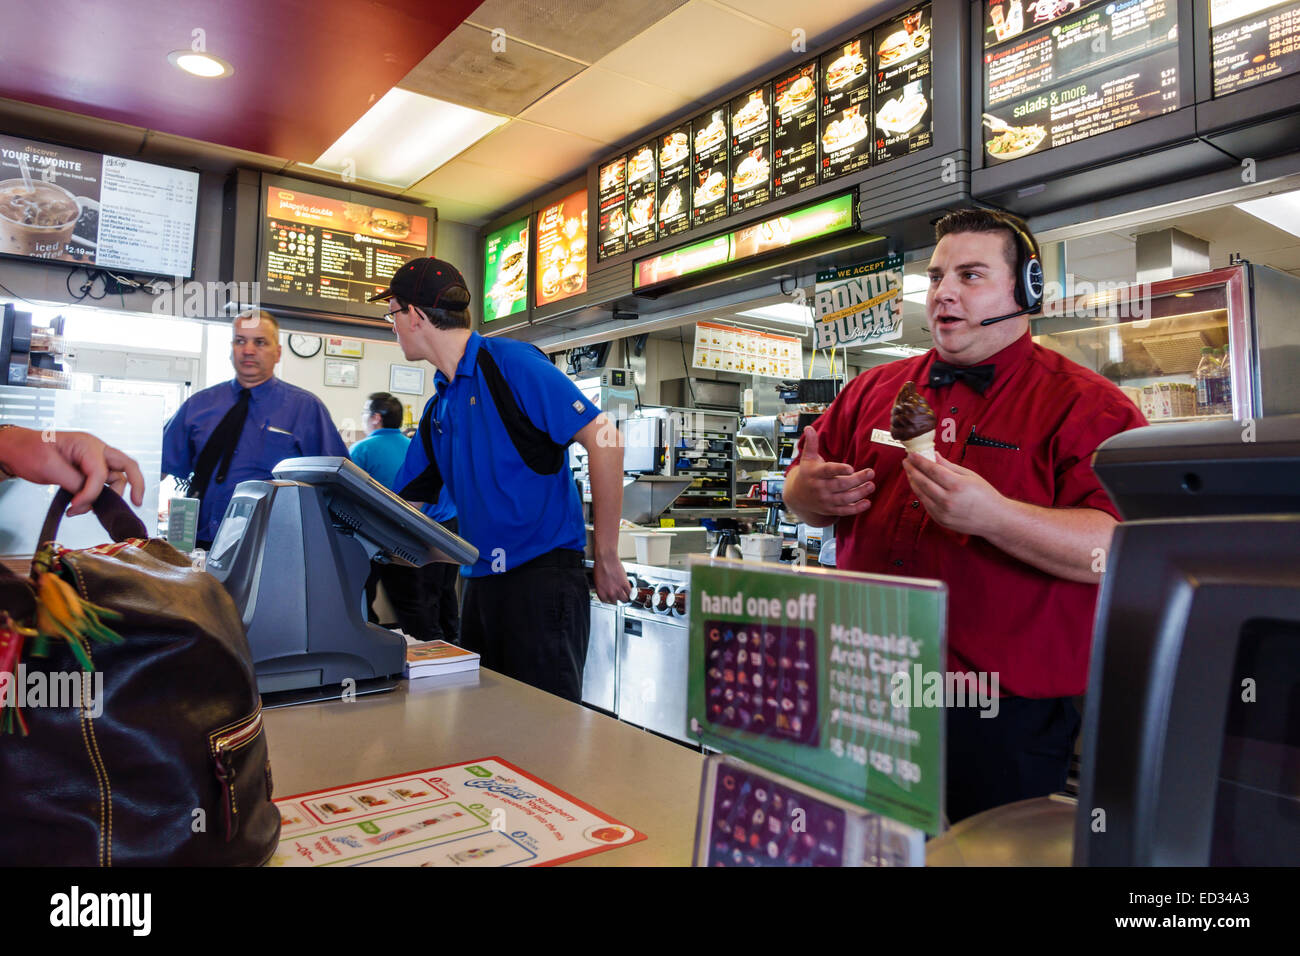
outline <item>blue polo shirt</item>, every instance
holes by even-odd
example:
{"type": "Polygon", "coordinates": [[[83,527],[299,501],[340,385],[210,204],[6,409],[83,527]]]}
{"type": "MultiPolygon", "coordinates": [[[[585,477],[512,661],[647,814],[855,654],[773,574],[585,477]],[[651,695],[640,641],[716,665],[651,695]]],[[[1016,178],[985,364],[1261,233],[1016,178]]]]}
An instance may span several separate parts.
{"type": "MultiPolygon", "coordinates": [[[[390,490],[397,491],[396,478],[405,458],[411,440],[397,428],[379,428],[367,437],[355,443],[350,450],[352,461],[390,490]]],[[[424,505],[423,512],[434,521],[445,522],[456,516],[455,507],[445,486],[438,502],[424,505]]]]}
{"type": "MultiPolygon", "coordinates": [[[[200,540],[213,540],[235,487],[244,480],[271,480],[271,469],[283,459],[308,456],[348,456],[347,450],[323,403],[311,393],[273,377],[250,390],[249,410],[225,482],[211,481],[201,506],[196,537],[200,540]]],[[[201,449],[224,416],[235,405],[241,387],[236,379],[203,390],[191,396],[164,426],[161,472],[181,478],[189,478],[201,449]]]]}
{"type": "MultiPolygon", "coordinates": [[[[534,345],[504,338],[486,339],[472,332],[452,382],[439,371],[434,377],[435,393],[424,410],[437,465],[456,508],[460,535],[476,547],[481,555],[475,565],[461,569],[466,576],[481,576],[510,570],[554,549],[585,550],[585,533],[579,496],[567,458],[558,472],[544,476],[533,469],[522,459],[499,415],[478,360],[480,348],[488,351],[527,418],[559,445],[567,446],[581,429],[601,413],[534,345]]],[[[417,436],[411,443],[394,485],[400,490],[423,474],[429,465],[422,440],[417,436]]]]}

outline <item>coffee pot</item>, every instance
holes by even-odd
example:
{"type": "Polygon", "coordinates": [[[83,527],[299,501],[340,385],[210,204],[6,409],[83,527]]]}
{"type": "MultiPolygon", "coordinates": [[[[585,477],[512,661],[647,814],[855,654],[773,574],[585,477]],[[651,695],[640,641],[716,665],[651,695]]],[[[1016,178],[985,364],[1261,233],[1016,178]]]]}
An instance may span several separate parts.
{"type": "Polygon", "coordinates": [[[742,555],[739,543],[739,538],[736,530],[719,530],[716,546],[711,556],[715,557],[741,559],[742,555]]]}

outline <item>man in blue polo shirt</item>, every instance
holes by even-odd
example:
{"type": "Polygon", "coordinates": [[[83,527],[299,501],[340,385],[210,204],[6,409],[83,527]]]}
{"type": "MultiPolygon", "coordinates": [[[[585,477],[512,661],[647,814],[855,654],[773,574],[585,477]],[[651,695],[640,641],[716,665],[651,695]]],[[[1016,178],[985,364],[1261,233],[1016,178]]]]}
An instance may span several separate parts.
{"type": "Polygon", "coordinates": [[[163,427],[161,474],[174,476],[183,490],[201,501],[196,539],[199,548],[209,549],[236,485],[245,480],[271,480],[271,469],[283,459],[307,456],[347,456],[347,450],[323,403],[311,393],[273,377],[281,352],[278,323],[268,312],[257,310],[240,314],[232,325],[232,360],[236,379],[207,388],[191,396],[163,427]]]}
{"type": "MultiPolygon", "coordinates": [[[[457,642],[459,634],[459,616],[456,589],[457,564],[436,562],[417,568],[396,564],[374,562],[366,586],[370,622],[379,623],[373,609],[379,582],[383,584],[401,629],[410,636],[420,641],[441,640],[457,642]]],[[[391,393],[379,392],[368,396],[361,421],[368,436],[351,446],[352,461],[390,490],[395,490],[396,477],[404,461],[410,441],[400,430],[403,414],[402,404],[391,393]]],[[[455,509],[445,488],[437,503],[424,505],[424,513],[452,531],[456,531],[455,509]]]]}
{"type": "Polygon", "coordinates": [[[388,288],[373,300],[392,300],[388,316],[407,360],[426,360],[437,366],[434,397],[429,401],[396,482],[402,496],[415,501],[436,500],[444,483],[456,504],[460,534],[479,550],[479,561],[461,571],[466,577],[462,606],[461,644],[481,654],[484,666],[578,702],[590,624],[590,602],[583,562],[585,533],[579,497],[567,460],[567,446],[575,440],[587,448],[593,499],[595,592],[606,603],[629,599],[631,589],[616,552],[622,498],[623,454],[619,432],[561,371],[532,345],[504,338],[487,339],[469,330],[470,293],[458,269],[442,259],[414,259],[396,271],[388,288]]]}

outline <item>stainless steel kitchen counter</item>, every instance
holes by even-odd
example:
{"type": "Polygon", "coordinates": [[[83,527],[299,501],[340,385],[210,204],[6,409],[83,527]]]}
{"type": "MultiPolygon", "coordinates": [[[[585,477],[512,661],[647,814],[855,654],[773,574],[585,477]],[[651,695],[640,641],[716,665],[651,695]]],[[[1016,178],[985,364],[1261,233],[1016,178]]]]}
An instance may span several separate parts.
{"type": "Polygon", "coordinates": [[[280,797],[496,755],[606,814],[647,834],[647,840],[580,859],[568,865],[625,866],[686,866],[691,862],[703,756],[646,732],[483,668],[477,673],[403,682],[391,693],[266,710],[264,720],[271,753],[276,797],[280,797]]]}

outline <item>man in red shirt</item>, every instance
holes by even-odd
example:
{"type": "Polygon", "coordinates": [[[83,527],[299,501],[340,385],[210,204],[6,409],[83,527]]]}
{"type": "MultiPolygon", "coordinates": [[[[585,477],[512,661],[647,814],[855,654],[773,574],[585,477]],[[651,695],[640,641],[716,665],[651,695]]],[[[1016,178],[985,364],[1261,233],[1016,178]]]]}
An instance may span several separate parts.
{"type": "Polygon", "coordinates": [[[837,565],[850,570],[943,580],[948,586],[948,667],[953,672],[996,674],[1002,697],[995,717],[969,708],[948,708],[947,807],[951,822],[992,807],[1063,789],[1080,719],[1069,698],[1085,692],[1097,587],[1118,514],[1091,469],[1091,456],[1103,439],[1146,423],[1137,407],[1108,380],[1031,341],[1027,315],[1037,310],[1042,287],[1037,245],[1021,220],[1007,214],[971,209],[951,213],[936,225],[937,245],[930,261],[926,319],[935,347],[924,355],[872,368],[853,379],[814,427],[807,428],[783,491],[787,506],[812,526],[836,525],[837,565]],[[907,452],[890,437],[890,413],[900,387],[912,380],[936,413],[935,461],[907,452]]]}

